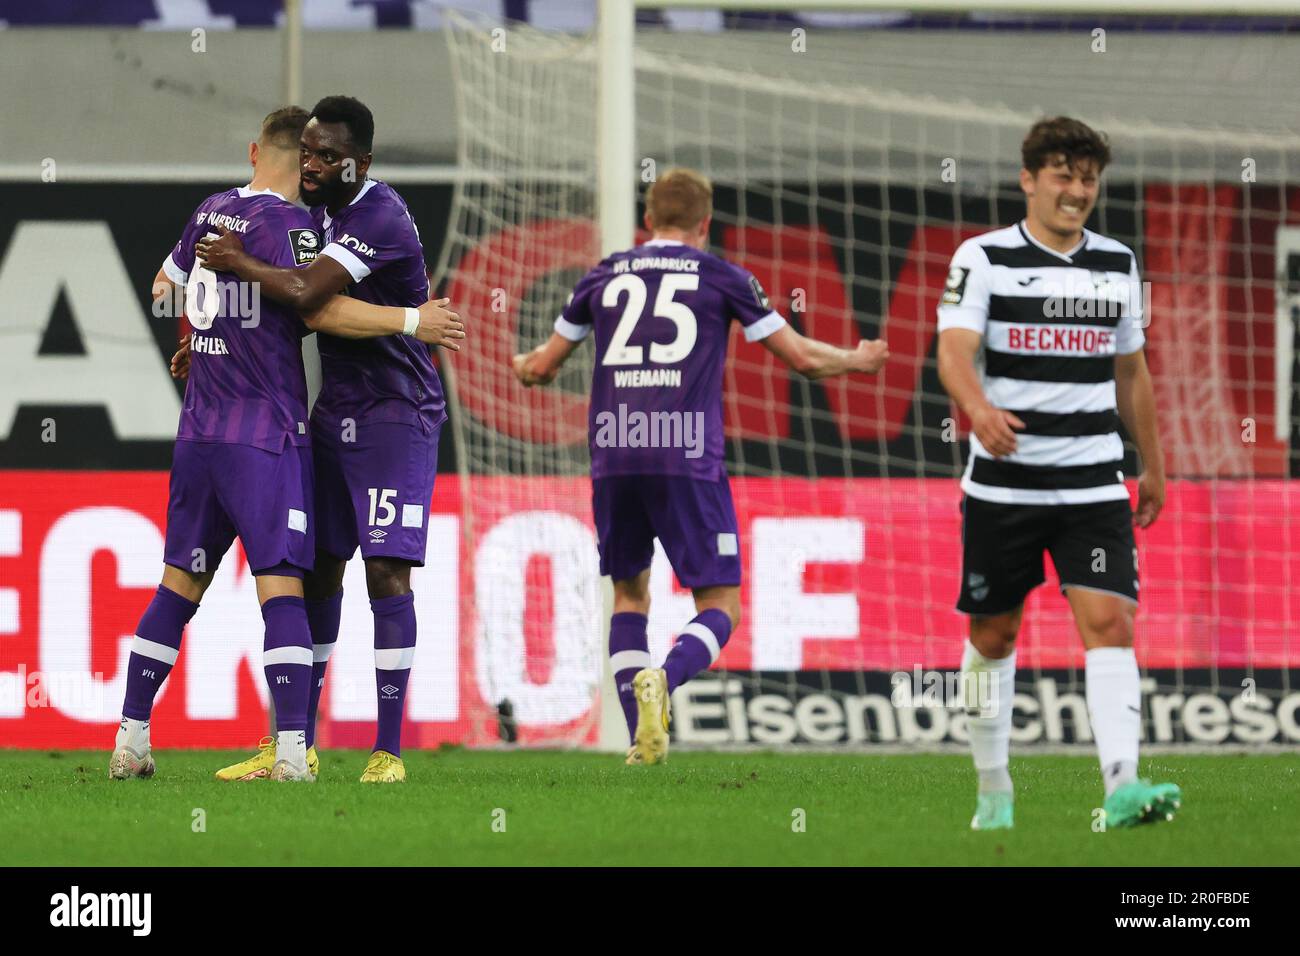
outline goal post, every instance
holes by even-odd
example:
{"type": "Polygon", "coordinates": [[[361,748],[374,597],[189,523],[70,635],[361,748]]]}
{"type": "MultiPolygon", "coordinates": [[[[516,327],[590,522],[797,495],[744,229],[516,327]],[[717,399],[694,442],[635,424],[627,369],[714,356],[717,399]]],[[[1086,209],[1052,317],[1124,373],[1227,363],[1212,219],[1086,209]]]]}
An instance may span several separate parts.
{"type": "MultiPolygon", "coordinates": [[[[960,743],[960,716],[923,699],[925,679],[957,668],[965,624],[953,611],[960,555],[957,477],[963,464],[966,426],[941,389],[934,366],[935,304],[959,242],[1024,215],[1017,179],[1020,139],[1040,115],[1073,114],[1110,135],[1114,148],[1094,226],[1136,249],[1149,290],[1148,342],[1171,485],[1165,516],[1139,539],[1143,586],[1137,645],[1148,689],[1147,742],[1203,743],[1289,740],[1299,627],[1300,531],[1291,472],[1290,367],[1278,362],[1291,321],[1276,263],[1300,217],[1300,139],[1275,90],[1290,88],[1291,36],[1199,24],[1224,10],[1213,3],[901,4],[915,13],[981,12],[987,19],[886,20],[880,28],[742,29],[688,35],[636,21],[631,4],[605,0],[597,35],[577,38],[512,26],[493,48],[495,28],[449,14],[448,37],[457,82],[462,173],[439,283],[474,318],[474,339],[454,358],[457,443],[467,537],[525,582],[520,603],[480,557],[464,647],[486,696],[522,697],[529,742],[614,746],[622,713],[601,693],[609,597],[579,580],[593,568],[585,414],[591,350],[580,349],[552,388],[524,390],[509,377],[508,356],[543,341],[575,280],[604,253],[633,242],[639,191],[670,165],[694,165],[715,181],[714,250],[754,272],[778,308],[806,333],[842,344],[882,334],[895,356],[880,377],[810,383],[784,373],[762,349],[733,338],[724,394],[728,462],[741,523],[745,618],[716,671],[675,702],[678,740],[705,746],[960,743]],[[1048,31],[1004,28],[998,13],[1033,11],[1094,16],[1137,12],[1195,19],[1185,33],[1136,21],[1106,21],[1100,36],[1077,19],[1048,31]]],[[[1088,741],[1080,644],[1051,571],[1026,608],[1018,692],[1021,743],[1088,741]]],[[[659,661],[694,608],[659,553],[652,570],[651,657],[659,661]]],[[[638,0],[639,11],[788,9],[789,4],[638,0]]],[[[899,3],[819,2],[809,7],[831,14],[899,11],[899,3]]],[[[1235,16],[1287,14],[1282,3],[1235,5],[1235,16]]]]}

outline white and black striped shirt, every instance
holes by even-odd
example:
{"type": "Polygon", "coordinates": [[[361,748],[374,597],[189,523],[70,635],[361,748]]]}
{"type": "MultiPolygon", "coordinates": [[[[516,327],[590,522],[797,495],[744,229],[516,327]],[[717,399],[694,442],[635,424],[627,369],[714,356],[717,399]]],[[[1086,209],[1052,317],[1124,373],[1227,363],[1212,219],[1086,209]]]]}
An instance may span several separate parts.
{"type": "Polygon", "coordinates": [[[1080,504],[1128,498],[1121,469],[1123,446],[1119,436],[1114,373],[1115,356],[1135,353],[1143,347],[1141,287],[1134,253],[1121,243],[1086,230],[1082,242],[1069,253],[1058,253],[1032,238],[1022,223],[968,239],[956,250],[938,312],[938,329],[964,328],[983,335],[983,387],[990,404],[1017,414],[1027,427],[1018,434],[1016,453],[996,460],[971,433],[971,454],[961,485],[966,494],[983,500],[1014,504],[1080,504]]]}

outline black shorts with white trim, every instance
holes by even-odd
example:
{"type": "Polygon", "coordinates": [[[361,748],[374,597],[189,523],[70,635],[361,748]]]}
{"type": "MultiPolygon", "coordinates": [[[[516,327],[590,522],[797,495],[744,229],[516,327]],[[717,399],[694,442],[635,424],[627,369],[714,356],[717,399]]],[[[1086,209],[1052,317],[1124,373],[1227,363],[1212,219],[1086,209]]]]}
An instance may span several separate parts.
{"type": "Polygon", "coordinates": [[[1026,505],[989,502],[966,495],[962,503],[963,566],[957,611],[978,617],[1012,612],[1022,604],[1029,592],[1045,581],[1044,552],[1050,553],[1064,592],[1070,586],[1111,593],[1136,602],[1139,588],[1137,558],[1129,500],[1063,505],[1026,505]]]}

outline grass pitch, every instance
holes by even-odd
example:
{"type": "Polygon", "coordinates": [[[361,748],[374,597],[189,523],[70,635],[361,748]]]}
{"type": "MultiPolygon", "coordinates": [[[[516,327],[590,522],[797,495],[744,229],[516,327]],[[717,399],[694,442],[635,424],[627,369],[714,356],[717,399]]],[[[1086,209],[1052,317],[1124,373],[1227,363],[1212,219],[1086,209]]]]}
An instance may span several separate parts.
{"type": "Polygon", "coordinates": [[[325,751],[319,780],[314,786],[216,782],[211,772],[246,754],[214,751],[155,751],[160,772],[150,781],[113,782],[106,778],[108,752],[0,752],[0,863],[12,865],[636,865],[1300,865],[1300,754],[1154,757],[1143,762],[1142,775],[1180,783],[1186,799],[1176,821],[1132,830],[1094,833],[1091,824],[1101,796],[1096,760],[1085,756],[1028,756],[1011,761],[1017,792],[1015,831],[975,834],[967,829],[974,804],[974,774],[967,756],[674,753],[666,767],[628,768],[616,756],[574,752],[492,752],[408,751],[406,785],[362,786],[356,782],[367,756],[359,751],[325,751]]]}

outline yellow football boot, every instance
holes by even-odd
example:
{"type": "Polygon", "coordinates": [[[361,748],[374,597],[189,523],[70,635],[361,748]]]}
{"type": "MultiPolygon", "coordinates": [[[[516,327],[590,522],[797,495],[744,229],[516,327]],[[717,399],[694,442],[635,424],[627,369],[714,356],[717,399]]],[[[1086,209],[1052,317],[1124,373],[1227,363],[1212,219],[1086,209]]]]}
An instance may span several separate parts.
{"type": "Polygon", "coordinates": [[[667,687],[666,672],[661,668],[647,668],[638,672],[634,678],[633,686],[638,708],[638,718],[633,747],[626,761],[629,765],[637,763],[648,765],[666,762],[669,744],[670,700],[667,687]]]}
{"type": "Polygon", "coordinates": [[[401,758],[385,751],[375,751],[371,756],[360,779],[361,783],[398,783],[405,782],[406,776],[404,764],[401,758]]]}
{"type": "MultiPolygon", "coordinates": [[[[238,781],[247,781],[268,778],[276,760],[276,746],[274,736],[264,736],[258,744],[259,749],[257,754],[243,761],[217,771],[215,775],[217,779],[225,782],[238,781]]],[[[307,764],[313,778],[317,776],[319,771],[319,759],[315,746],[307,750],[307,764]]]]}

